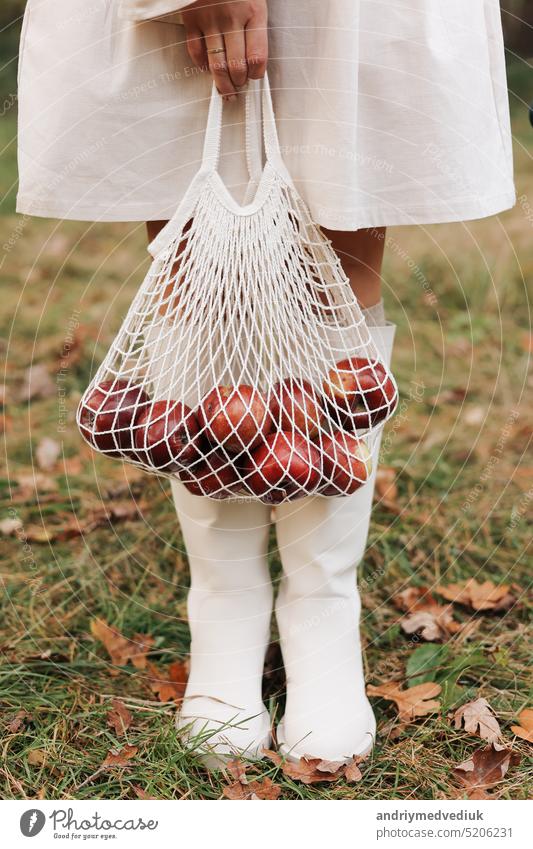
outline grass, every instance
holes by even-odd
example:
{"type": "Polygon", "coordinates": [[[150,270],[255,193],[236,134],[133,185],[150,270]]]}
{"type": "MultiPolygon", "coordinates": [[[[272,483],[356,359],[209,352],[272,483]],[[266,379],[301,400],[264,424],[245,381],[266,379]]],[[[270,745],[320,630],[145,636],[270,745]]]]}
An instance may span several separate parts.
{"type": "MultiPolygon", "coordinates": [[[[134,798],[138,789],[158,798],[220,798],[225,777],[208,774],[175,733],[171,706],[157,703],[143,676],[130,665],[114,671],[101,644],[90,635],[90,620],[100,616],[129,636],[141,631],[155,637],[152,659],[162,666],[187,656],[189,635],[186,622],[187,564],[167,485],[141,477],[82,448],[73,422],[76,405],[92,371],[111,339],[147,265],[143,227],[131,225],[101,225],[18,218],[13,213],[14,152],[11,143],[0,168],[0,189],[9,196],[3,220],[2,315],[1,337],[6,356],[7,405],[5,410],[6,464],[0,481],[5,507],[0,518],[19,517],[28,535],[85,518],[103,501],[137,499],[140,518],[103,526],[69,540],[29,541],[29,553],[17,536],[5,536],[2,561],[0,703],[3,719],[0,791],[3,798],[134,798]],[[15,399],[28,363],[44,362],[55,380],[74,316],[80,323],[76,344],[69,354],[62,384],[67,393],[68,427],[58,433],[60,414],[56,395],[22,404],[15,399]],[[28,486],[37,446],[44,435],[59,440],[66,462],[28,486]],[[135,718],[126,738],[117,738],[105,719],[113,693],[124,698],[135,718]],[[108,751],[126,741],[140,749],[128,768],[98,771],[108,751]],[[22,707],[30,714],[16,731],[6,727],[22,707]]],[[[405,403],[400,416],[388,426],[383,462],[397,472],[397,511],[377,502],[361,577],[365,579],[363,628],[368,681],[402,680],[418,643],[401,633],[391,596],[405,587],[474,578],[515,583],[520,602],[506,614],[475,614],[477,627],[466,640],[459,632],[435,658],[435,676],[443,686],[442,711],[390,736],[396,711],[387,702],[374,700],[381,735],[360,783],[307,786],[286,778],[268,761],[254,771],[281,784],[283,798],[441,799],[458,793],[451,769],[481,745],[479,740],[451,726],[448,712],[473,697],[484,696],[493,706],[508,741],[518,712],[531,701],[528,587],[531,559],[527,513],[531,506],[531,469],[526,460],[533,419],[527,400],[531,320],[527,287],[533,275],[533,241],[527,203],[533,204],[533,166],[527,150],[533,136],[516,98],[514,126],[518,194],[527,199],[500,217],[466,224],[390,230],[384,279],[389,316],[399,324],[394,365],[405,403]],[[422,401],[412,397],[413,380],[423,385],[422,401]]],[[[498,789],[501,798],[527,799],[532,789],[528,744],[513,743],[524,756],[498,789]]],[[[264,692],[273,717],[281,715],[284,679],[273,647],[264,692]]],[[[2,143],[12,140],[15,120],[11,112],[2,123],[2,143]]],[[[281,569],[273,538],[270,556],[274,580],[281,569]]]]}

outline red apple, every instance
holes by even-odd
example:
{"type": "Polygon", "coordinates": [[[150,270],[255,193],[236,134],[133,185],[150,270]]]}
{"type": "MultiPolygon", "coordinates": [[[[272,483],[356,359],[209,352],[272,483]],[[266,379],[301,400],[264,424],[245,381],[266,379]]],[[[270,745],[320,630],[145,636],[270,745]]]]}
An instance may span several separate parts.
{"type": "Polygon", "coordinates": [[[100,383],[88,395],[83,397],[78,408],[78,418],[80,431],[85,438],[94,448],[114,456],[131,451],[134,438],[134,424],[137,418],[151,401],[143,388],[122,380],[116,379],[100,383]]]}
{"type": "Polygon", "coordinates": [[[204,428],[209,441],[222,446],[229,452],[236,453],[255,448],[271,430],[271,423],[265,398],[261,392],[246,384],[235,386],[217,386],[207,394],[200,404],[197,415],[200,426],[204,428]]]}
{"type": "Polygon", "coordinates": [[[316,391],[308,381],[295,379],[288,377],[273,386],[270,401],[270,411],[273,421],[274,427],[284,431],[295,430],[310,439],[314,438],[318,433],[322,416],[322,411],[316,391]]]}
{"type": "Polygon", "coordinates": [[[384,365],[380,362],[373,363],[365,358],[354,357],[340,362],[328,373],[328,377],[324,382],[324,389],[331,405],[343,424],[362,429],[378,423],[391,414],[397,402],[397,393],[393,382],[384,365]]]}
{"type": "Polygon", "coordinates": [[[323,477],[325,484],[320,490],[321,494],[329,496],[337,496],[353,494],[368,478],[372,469],[370,454],[365,442],[344,431],[337,430],[322,440],[320,447],[322,455],[323,477]]]}
{"type": "Polygon", "coordinates": [[[152,404],[136,421],[135,445],[138,459],[148,465],[166,472],[173,472],[198,460],[200,455],[200,427],[194,414],[188,406],[180,402],[172,401],[160,401],[152,404]]]}
{"type": "Polygon", "coordinates": [[[320,453],[316,447],[301,435],[288,431],[278,431],[267,436],[263,445],[256,449],[244,464],[243,469],[246,487],[263,501],[270,503],[278,503],[284,500],[310,494],[315,490],[320,480],[321,470],[320,453]]]}
{"type": "Polygon", "coordinates": [[[192,494],[199,496],[207,496],[217,499],[226,499],[243,488],[240,476],[230,460],[221,453],[213,450],[206,458],[187,470],[183,470],[178,473],[178,477],[192,494]]]}

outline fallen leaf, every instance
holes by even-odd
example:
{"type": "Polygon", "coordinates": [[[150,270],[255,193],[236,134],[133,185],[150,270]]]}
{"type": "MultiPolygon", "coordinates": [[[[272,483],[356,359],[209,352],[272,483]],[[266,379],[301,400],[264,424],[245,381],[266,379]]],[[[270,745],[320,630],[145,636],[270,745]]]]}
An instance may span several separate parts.
{"type": "Polygon", "coordinates": [[[161,672],[155,664],[148,663],[148,671],[151,675],[149,682],[152,691],[157,695],[161,702],[177,701],[181,701],[184,695],[188,677],[186,665],[180,661],[174,661],[168,668],[167,672],[161,672]]]}
{"type": "Polygon", "coordinates": [[[15,480],[18,487],[20,487],[24,494],[33,496],[41,492],[57,491],[58,485],[56,480],[48,475],[32,470],[27,473],[22,474],[18,474],[15,480]]]}
{"type": "Polygon", "coordinates": [[[511,731],[516,735],[530,743],[533,743],[533,709],[529,708],[526,708],[519,714],[518,719],[520,724],[518,725],[511,726],[511,731]]]}
{"type": "Polygon", "coordinates": [[[476,611],[490,610],[499,611],[508,610],[515,602],[515,598],[509,593],[510,586],[505,584],[497,586],[489,579],[480,584],[472,577],[463,582],[436,587],[436,592],[449,601],[467,606],[476,611]]]}
{"type": "Polygon", "coordinates": [[[401,620],[400,624],[403,631],[409,635],[415,633],[419,633],[422,638],[429,642],[435,642],[444,640],[461,630],[462,625],[453,619],[452,610],[452,606],[441,606],[435,603],[430,608],[412,613],[401,620]]]}
{"type": "Polygon", "coordinates": [[[44,364],[34,364],[26,369],[22,380],[22,384],[17,394],[17,401],[24,402],[32,400],[36,398],[46,398],[55,395],[57,391],[56,385],[44,364]]]}
{"type": "Polygon", "coordinates": [[[9,517],[0,521],[0,531],[3,535],[8,536],[13,534],[19,529],[23,527],[22,521],[18,518],[12,517],[14,518],[9,517]]]}
{"type": "Polygon", "coordinates": [[[257,780],[246,783],[236,781],[223,789],[223,795],[227,798],[233,800],[274,800],[278,799],[281,793],[281,787],[273,783],[271,779],[267,777],[262,780],[257,780]]]}
{"type": "Polygon", "coordinates": [[[246,765],[239,759],[235,759],[228,761],[225,765],[226,770],[228,771],[232,778],[242,783],[246,783],[246,765]]]}
{"type": "Polygon", "coordinates": [[[102,768],[117,766],[128,766],[130,761],[133,759],[138,750],[138,747],[131,745],[127,745],[119,749],[111,749],[108,753],[102,764],[102,768]]]}
{"type": "Polygon", "coordinates": [[[123,736],[132,723],[132,714],[126,707],[123,702],[118,699],[113,699],[112,702],[113,709],[108,712],[107,717],[107,722],[111,727],[115,729],[117,736],[123,736]]]}
{"type": "Polygon", "coordinates": [[[409,615],[401,620],[400,625],[403,631],[408,634],[419,633],[423,639],[432,642],[444,640],[461,630],[462,625],[453,619],[453,609],[450,605],[442,606],[432,596],[428,587],[411,587],[393,596],[393,601],[399,609],[406,611],[409,615]]]}
{"type": "Polygon", "coordinates": [[[131,639],[124,637],[119,631],[100,619],[96,619],[91,622],[91,632],[96,639],[103,643],[110,656],[112,663],[118,666],[125,666],[130,660],[136,668],[143,669],[147,666],[147,654],[153,646],[154,640],[150,635],[137,634],[131,639]]]}
{"type": "Polygon", "coordinates": [[[490,743],[501,741],[502,737],[500,726],[487,700],[483,698],[479,698],[458,708],[454,715],[454,728],[459,730],[464,723],[464,730],[468,733],[474,734],[486,740],[490,743]]]}
{"type": "Polygon", "coordinates": [[[264,749],[264,754],[278,766],[280,767],[284,775],[307,785],[328,781],[336,781],[343,773],[344,763],[337,763],[337,770],[333,772],[326,770],[319,771],[318,766],[328,763],[319,758],[313,758],[309,756],[301,757],[298,762],[293,763],[282,759],[280,755],[272,750],[264,749]]]}
{"type": "Polygon", "coordinates": [[[47,761],[47,755],[45,751],[41,749],[34,749],[29,751],[28,758],[28,763],[32,765],[39,766],[44,766],[47,761]]]}
{"type": "Polygon", "coordinates": [[[17,712],[17,713],[13,719],[7,724],[7,731],[10,733],[17,733],[23,725],[26,720],[30,718],[30,714],[26,710],[22,709],[17,712]]]}
{"type": "Polygon", "coordinates": [[[138,785],[133,785],[133,788],[137,797],[142,800],[155,800],[159,797],[151,796],[142,788],[138,785]]]}
{"type": "Polygon", "coordinates": [[[459,782],[466,790],[469,798],[486,798],[482,794],[502,781],[511,765],[518,765],[520,761],[520,754],[502,746],[491,744],[474,752],[471,758],[461,763],[453,769],[453,774],[459,782]]]}
{"type": "Polygon", "coordinates": [[[83,463],[80,457],[75,455],[75,456],[68,458],[63,458],[63,468],[62,470],[66,476],[71,475],[78,475],[82,472],[83,468],[83,463]]]}
{"type": "Polygon", "coordinates": [[[354,758],[345,766],[344,775],[345,779],[350,782],[357,782],[361,780],[363,776],[358,764],[363,759],[359,758],[354,758]]]}
{"type": "Polygon", "coordinates": [[[428,682],[403,690],[398,686],[397,682],[390,681],[377,686],[367,685],[367,694],[371,696],[378,696],[395,702],[398,710],[398,717],[403,722],[412,722],[416,717],[425,716],[440,709],[440,701],[433,699],[440,694],[442,688],[438,683],[428,682]]]}
{"type": "Polygon", "coordinates": [[[466,398],[468,390],[464,387],[456,387],[452,388],[444,389],[437,394],[428,399],[432,406],[437,406],[437,407],[455,403],[462,403],[466,398]]]}
{"type": "Polygon", "coordinates": [[[395,594],[391,599],[397,608],[406,612],[412,612],[417,609],[424,609],[428,602],[433,602],[430,589],[424,585],[419,587],[409,587],[402,591],[395,594]]]}
{"type": "Polygon", "coordinates": [[[49,437],[43,437],[37,446],[35,454],[39,468],[43,471],[49,471],[53,469],[60,454],[61,450],[59,443],[55,440],[49,437]]]}
{"type": "Polygon", "coordinates": [[[379,500],[381,506],[387,508],[393,512],[399,511],[398,502],[398,492],[396,471],[393,467],[380,466],[377,470],[375,480],[375,491],[377,500],[379,500]]]}

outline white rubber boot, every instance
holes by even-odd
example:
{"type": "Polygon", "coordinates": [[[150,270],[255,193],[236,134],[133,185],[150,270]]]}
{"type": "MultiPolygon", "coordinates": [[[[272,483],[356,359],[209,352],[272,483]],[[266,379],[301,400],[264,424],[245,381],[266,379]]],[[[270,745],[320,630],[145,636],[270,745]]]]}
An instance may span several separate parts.
{"type": "Polygon", "coordinates": [[[227,758],[243,754],[250,758],[261,757],[261,748],[270,744],[270,728],[269,715],[262,701],[261,686],[265,654],[269,639],[272,604],[272,588],[267,559],[268,532],[270,521],[270,509],[263,504],[216,501],[190,494],[181,483],[175,482],[172,489],[190,564],[191,584],[188,599],[188,612],[191,635],[190,674],[182,707],[177,722],[178,728],[186,729],[186,736],[202,754],[205,764],[211,768],[220,767],[227,758]]]}
{"type": "MultiPolygon", "coordinates": [[[[375,736],[375,719],[366,695],[359,630],[360,599],[356,583],[356,569],[364,554],[370,521],[375,479],[375,468],[371,480],[354,495],[343,498],[313,497],[275,507],[278,544],[284,572],[276,604],[276,612],[287,679],[287,693],[285,714],[278,728],[278,742],[283,753],[295,760],[306,754],[328,760],[341,761],[366,752],[372,747],[375,736]]],[[[373,327],[369,330],[385,361],[390,364],[395,327],[389,324],[381,328],[373,327]]]]}

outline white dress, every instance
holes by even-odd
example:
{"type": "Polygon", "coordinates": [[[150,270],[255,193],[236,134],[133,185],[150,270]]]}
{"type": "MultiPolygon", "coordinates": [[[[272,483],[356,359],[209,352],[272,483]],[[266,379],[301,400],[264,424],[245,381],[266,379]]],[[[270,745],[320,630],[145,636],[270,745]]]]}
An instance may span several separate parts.
{"type": "MultiPolygon", "coordinates": [[[[489,216],[514,204],[511,141],[499,0],[269,0],[269,72],[283,157],[317,223],[333,229],[355,230],[363,227],[455,221],[489,216]]],[[[172,214],[199,165],[211,83],[209,76],[191,66],[178,16],[161,22],[153,18],[186,6],[186,0],[28,0],[23,28],[19,81],[19,213],[81,220],[128,221],[166,219],[172,214]]],[[[226,133],[221,173],[238,196],[247,181],[243,152],[242,106],[241,99],[225,107],[226,133]]]]}

